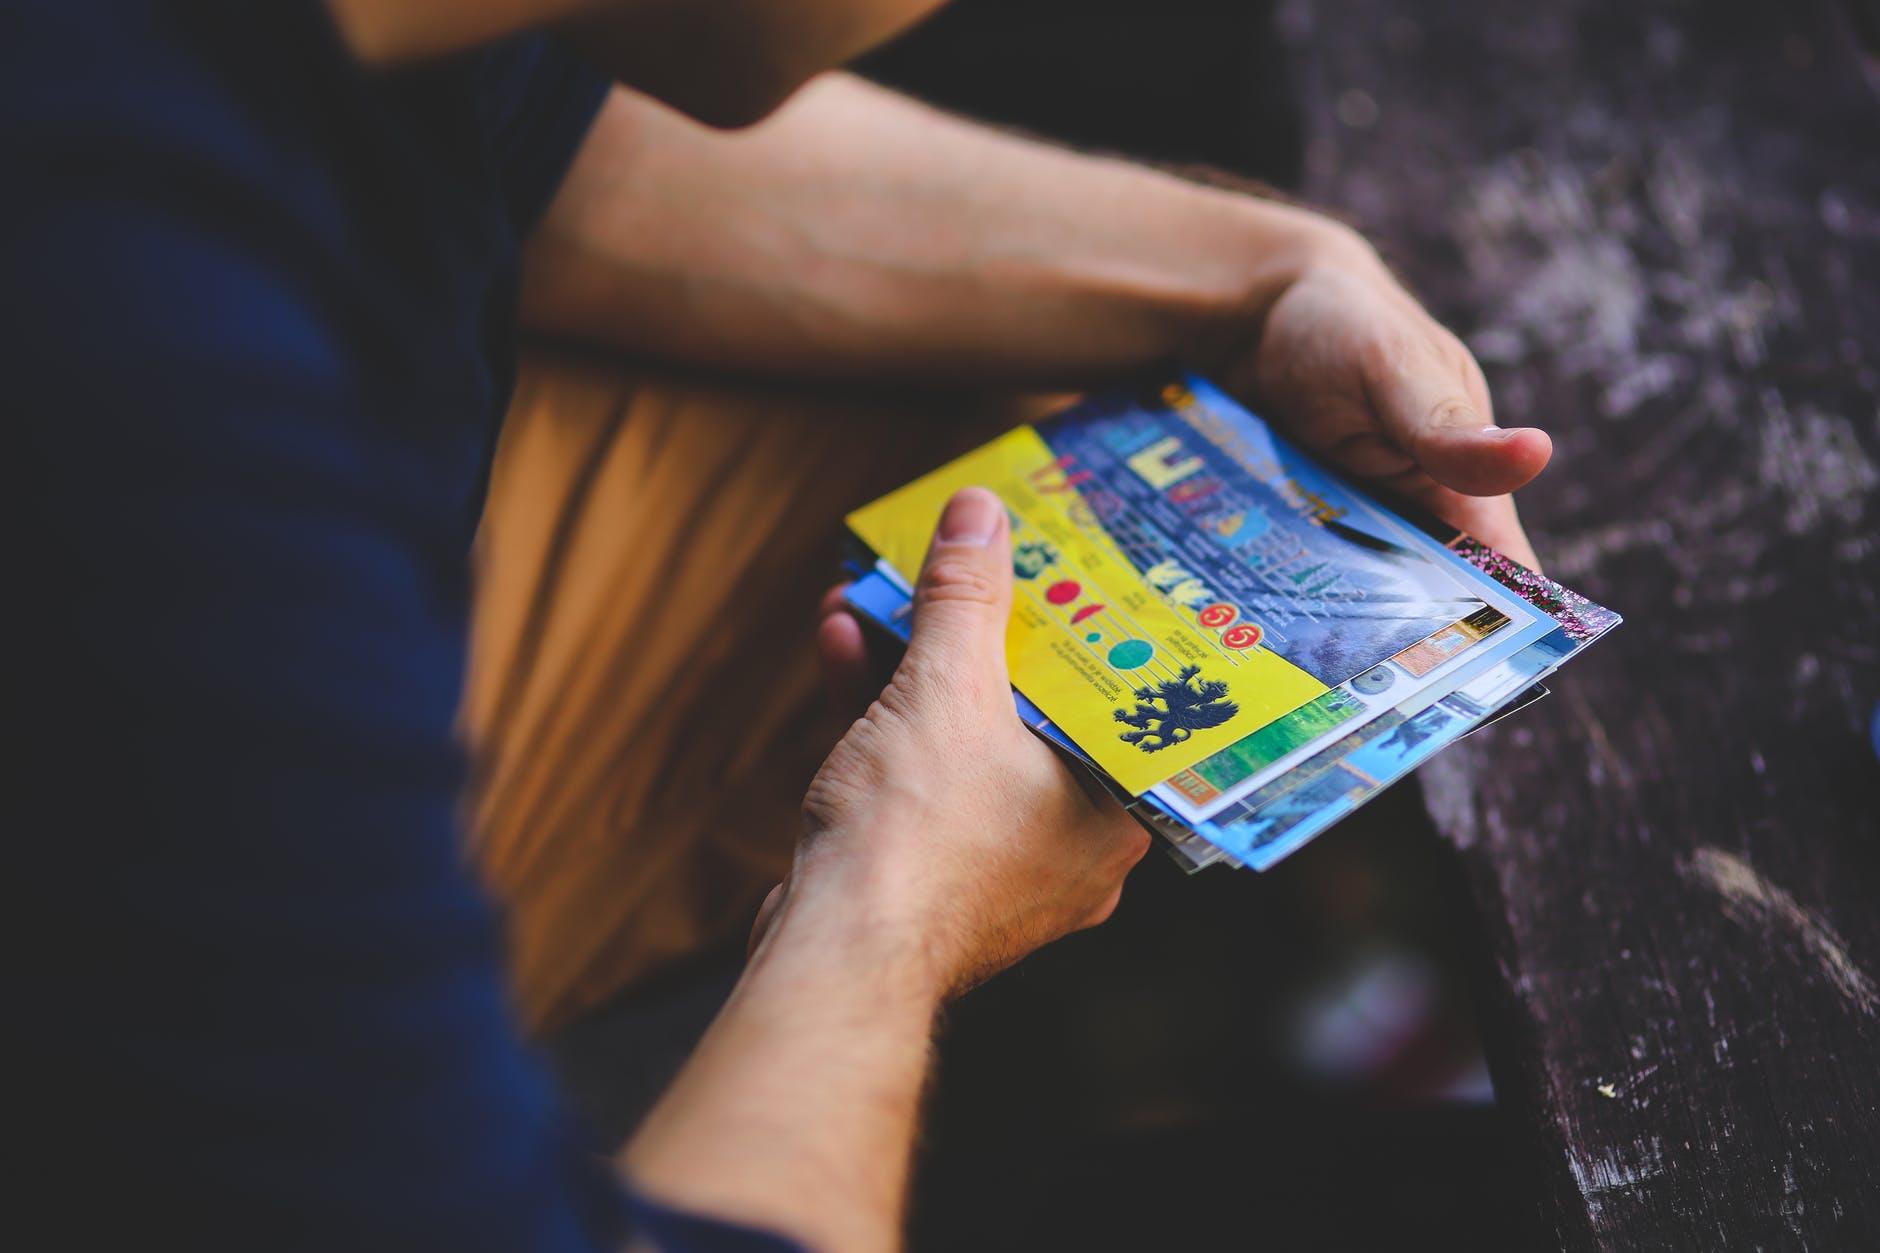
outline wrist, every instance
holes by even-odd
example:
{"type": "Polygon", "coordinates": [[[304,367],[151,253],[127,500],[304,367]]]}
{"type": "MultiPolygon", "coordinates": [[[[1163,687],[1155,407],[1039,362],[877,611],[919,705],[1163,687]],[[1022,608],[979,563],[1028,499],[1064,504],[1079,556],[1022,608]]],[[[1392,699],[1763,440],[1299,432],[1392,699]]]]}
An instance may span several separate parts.
{"type": "Polygon", "coordinates": [[[1316,271],[1341,270],[1389,280],[1389,271],[1371,244],[1357,231],[1324,214],[1243,193],[1220,191],[1222,217],[1232,225],[1214,232],[1219,243],[1210,263],[1231,277],[1216,298],[1198,311],[1194,322],[1181,331],[1176,360],[1209,373],[1234,360],[1259,333],[1271,308],[1295,285],[1316,271]]]}
{"type": "MultiPolygon", "coordinates": [[[[1112,162],[1079,158],[1067,173],[1093,185],[1072,222],[1048,215],[1046,223],[1057,234],[1034,242],[1032,256],[1046,259],[1042,281],[1055,300],[1077,316],[1051,320],[1050,351],[1071,357],[1070,368],[1125,373],[1176,365],[1204,367],[1241,345],[1285,292],[1314,269],[1332,266],[1384,269],[1359,233],[1324,215],[1240,190],[1112,162]]],[[[1080,370],[1068,379],[1081,385],[1090,381],[1080,370]]]]}
{"type": "Polygon", "coordinates": [[[816,866],[806,875],[800,866],[751,960],[751,971],[765,970],[782,979],[829,980],[862,992],[868,1000],[884,1009],[931,1017],[947,997],[956,979],[945,958],[946,945],[926,919],[929,913],[894,883],[870,882],[880,875],[829,873],[837,868],[816,866]]]}

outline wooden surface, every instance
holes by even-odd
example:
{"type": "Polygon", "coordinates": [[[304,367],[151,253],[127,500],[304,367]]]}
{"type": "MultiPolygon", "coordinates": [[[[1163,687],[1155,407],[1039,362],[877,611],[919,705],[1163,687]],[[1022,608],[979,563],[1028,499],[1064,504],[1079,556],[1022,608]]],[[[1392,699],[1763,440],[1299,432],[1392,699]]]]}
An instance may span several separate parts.
{"type": "Polygon", "coordinates": [[[1880,1248],[1880,766],[1868,736],[1880,685],[1880,72],[1861,53],[1848,10],[1823,0],[1785,5],[1586,0],[1515,6],[1482,0],[1349,0],[1283,7],[1307,90],[1309,195],[1350,212],[1473,346],[1490,374],[1502,422],[1545,426],[1559,451],[1524,507],[1551,574],[1624,612],[1629,621],[1557,680],[1555,697],[1446,755],[1423,776],[1434,816],[1465,862],[1492,953],[1496,1072],[1500,1094],[1533,1122],[1551,1232],[1565,1248],[1880,1248]]]}

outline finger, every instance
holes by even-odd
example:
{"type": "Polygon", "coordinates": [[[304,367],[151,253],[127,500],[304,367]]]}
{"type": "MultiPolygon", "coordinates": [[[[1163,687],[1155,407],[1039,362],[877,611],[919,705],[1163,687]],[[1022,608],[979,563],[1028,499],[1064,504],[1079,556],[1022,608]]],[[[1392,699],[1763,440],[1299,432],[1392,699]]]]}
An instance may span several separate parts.
{"type": "Polygon", "coordinates": [[[884,638],[871,638],[862,617],[849,607],[847,596],[850,586],[844,582],[827,590],[819,607],[817,647],[826,687],[839,710],[858,716],[889,681],[903,650],[898,644],[884,638]]]}
{"type": "Polygon", "coordinates": [[[847,611],[847,595],[851,584],[845,582],[833,586],[826,590],[819,604],[817,615],[819,620],[827,618],[834,614],[847,611]]]}
{"type": "Polygon", "coordinates": [[[1520,521],[1512,498],[1508,496],[1483,498],[1457,496],[1459,521],[1457,525],[1483,543],[1538,573],[1541,569],[1539,559],[1520,521]]]}
{"type": "Polygon", "coordinates": [[[1405,498],[1538,572],[1533,550],[1518,519],[1512,497],[1506,494],[1488,496],[1470,495],[1440,483],[1391,439],[1378,431],[1370,410],[1360,398],[1321,392],[1307,411],[1307,420],[1291,429],[1293,437],[1344,471],[1376,484],[1387,494],[1405,498]]]}
{"type": "Polygon", "coordinates": [[[1519,518],[1513,498],[1506,495],[1487,497],[1465,495],[1440,485],[1421,471],[1415,471],[1386,486],[1489,546],[1539,573],[1540,565],[1519,518]]]}
{"type": "Polygon", "coordinates": [[[1504,428],[1494,424],[1484,385],[1464,350],[1458,345],[1452,354],[1426,348],[1379,357],[1365,374],[1366,394],[1379,420],[1392,439],[1438,482],[1460,493],[1492,497],[1514,491],[1537,475],[1551,456],[1551,439],[1536,428],[1504,428]]]}
{"type": "Polygon", "coordinates": [[[838,610],[822,618],[818,625],[816,637],[817,652],[827,694],[835,709],[845,715],[853,715],[865,708],[880,684],[870,684],[870,663],[864,635],[859,623],[849,612],[838,610]]]}
{"type": "Polygon", "coordinates": [[[1007,686],[1004,644],[1012,597],[1012,576],[1008,516],[998,496],[983,488],[967,488],[956,494],[944,509],[915,590],[913,624],[906,662],[914,668],[997,681],[997,690],[1007,686]]]}
{"type": "Polygon", "coordinates": [[[854,713],[865,707],[872,693],[869,683],[870,661],[864,633],[859,622],[848,610],[846,597],[850,584],[842,583],[827,589],[819,605],[816,643],[818,658],[827,693],[835,707],[843,713],[854,713]]]}

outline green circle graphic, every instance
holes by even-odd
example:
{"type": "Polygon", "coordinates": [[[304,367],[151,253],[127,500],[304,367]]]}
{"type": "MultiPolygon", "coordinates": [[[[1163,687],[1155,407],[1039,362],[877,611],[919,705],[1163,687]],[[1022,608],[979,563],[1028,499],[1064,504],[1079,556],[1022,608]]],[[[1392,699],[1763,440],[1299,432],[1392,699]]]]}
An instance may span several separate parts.
{"type": "Polygon", "coordinates": [[[1116,645],[1109,651],[1108,660],[1113,667],[1124,670],[1137,668],[1145,664],[1152,658],[1154,650],[1151,644],[1142,640],[1130,639],[1116,645]]]}

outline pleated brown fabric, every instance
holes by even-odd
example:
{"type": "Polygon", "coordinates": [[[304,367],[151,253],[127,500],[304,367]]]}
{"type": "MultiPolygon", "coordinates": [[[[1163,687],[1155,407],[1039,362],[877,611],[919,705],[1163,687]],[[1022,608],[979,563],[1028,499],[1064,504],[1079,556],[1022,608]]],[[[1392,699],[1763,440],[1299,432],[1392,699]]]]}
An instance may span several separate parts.
{"type": "Polygon", "coordinates": [[[514,983],[522,1020],[534,1032],[550,1031],[630,983],[748,928],[758,903],[788,867],[803,789],[852,712],[826,709],[814,656],[815,605],[835,577],[845,512],[979,442],[1040,405],[944,397],[798,391],[710,382],[569,353],[537,351],[527,357],[498,452],[478,549],[478,582],[464,723],[476,767],[468,817],[473,858],[507,914],[514,983]]]}

